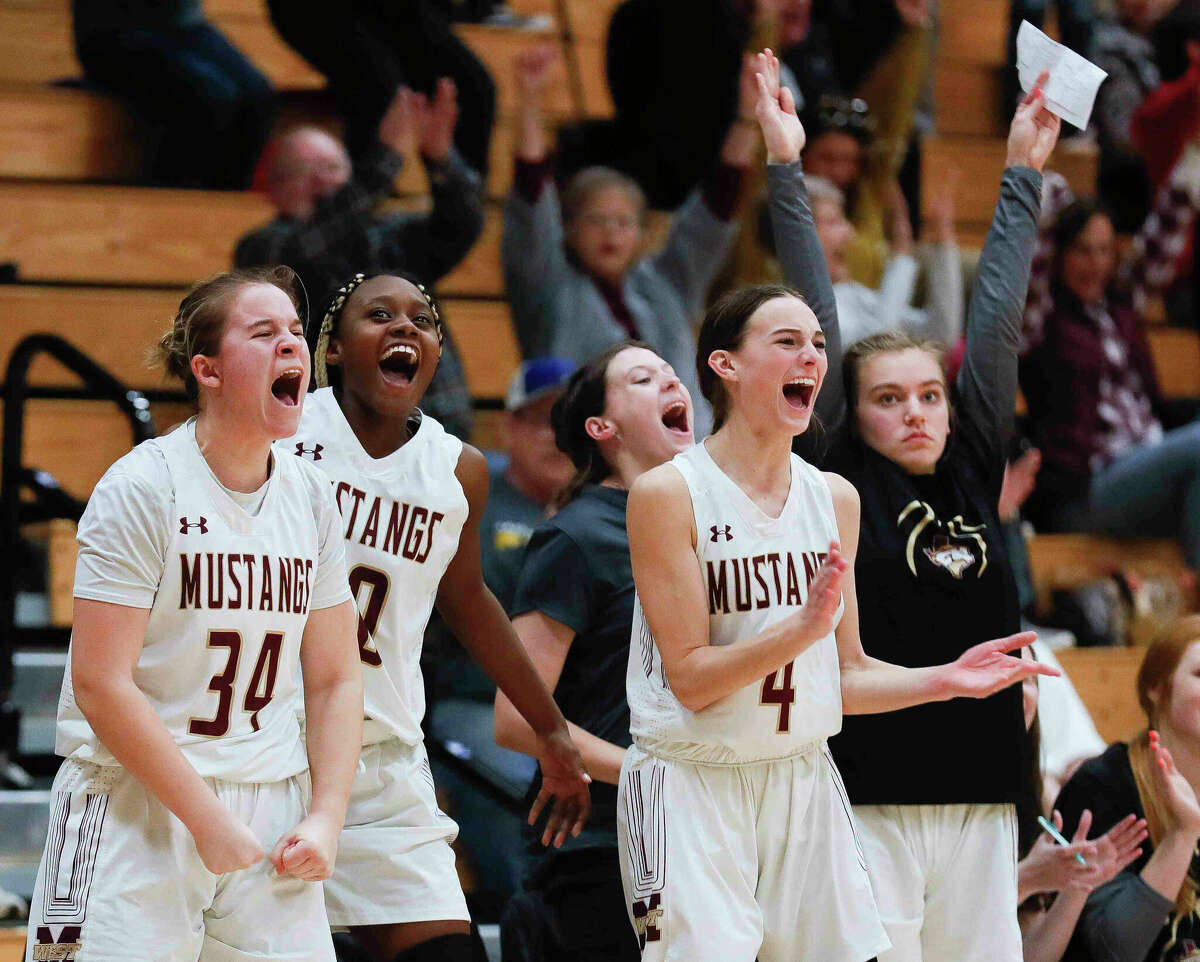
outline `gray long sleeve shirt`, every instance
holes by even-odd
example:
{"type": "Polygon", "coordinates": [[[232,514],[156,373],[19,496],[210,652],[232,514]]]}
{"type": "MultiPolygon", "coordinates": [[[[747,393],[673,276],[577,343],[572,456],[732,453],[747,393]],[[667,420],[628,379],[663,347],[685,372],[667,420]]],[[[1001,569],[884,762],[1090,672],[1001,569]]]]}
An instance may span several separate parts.
{"type": "MultiPolygon", "coordinates": [[[[564,244],[564,233],[558,195],[551,184],[546,184],[532,205],[516,188],[510,192],[505,210],[501,252],[506,286],[518,339],[525,356],[558,355],[582,363],[627,336],[594,281],[569,260],[564,244]]],[[[708,290],[733,241],[735,226],[714,216],[698,191],[694,191],[675,215],[666,243],[657,254],[638,260],[625,275],[620,293],[636,324],[639,336],[672,365],[691,395],[695,410],[695,436],[699,441],[711,428],[711,413],[700,392],[695,365],[696,347],[694,325],[698,322],[708,290]]]]}

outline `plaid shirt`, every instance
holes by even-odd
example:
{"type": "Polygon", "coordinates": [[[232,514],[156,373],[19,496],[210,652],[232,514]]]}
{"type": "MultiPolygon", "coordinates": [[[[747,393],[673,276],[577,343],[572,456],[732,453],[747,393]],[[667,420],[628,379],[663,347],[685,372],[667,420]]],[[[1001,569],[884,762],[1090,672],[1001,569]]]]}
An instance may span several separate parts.
{"type": "MultiPolygon", "coordinates": [[[[1177,279],[1180,259],[1185,251],[1200,202],[1200,151],[1190,147],[1181,157],[1156,195],[1154,204],[1145,222],[1134,238],[1131,257],[1121,266],[1117,281],[1136,313],[1142,313],[1150,299],[1166,290],[1177,279]]],[[[1055,255],[1052,227],[1058,215],[1076,199],[1064,177],[1056,172],[1046,172],[1044,181],[1041,224],[1033,261],[1024,317],[1022,354],[1043,341],[1045,320],[1055,307],[1052,289],[1052,274],[1055,255]]]]}
{"type": "MultiPolygon", "coordinates": [[[[288,265],[300,276],[310,301],[310,316],[320,311],[329,294],[357,272],[372,274],[399,270],[414,275],[431,287],[463,259],[483,229],[483,209],[478,175],[453,152],[443,165],[425,162],[431,185],[432,207],[428,214],[404,211],[376,214],[375,207],[392,192],[393,182],[403,163],[403,157],[381,144],[378,151],[356,169],[354,177],[334,194],[319,201],[314,215],[304,220],[280,217],[242,237],[235,251],[236,267],[288,265]]],[[[471,428],[471,401],[460,358],[451,337],[453,318],[448,317],[442,359],[420,406],[455,435],[466,438],[471,428]]],[[[315,336],[316,322],[309,325],[310,336],[315,336]]]]}

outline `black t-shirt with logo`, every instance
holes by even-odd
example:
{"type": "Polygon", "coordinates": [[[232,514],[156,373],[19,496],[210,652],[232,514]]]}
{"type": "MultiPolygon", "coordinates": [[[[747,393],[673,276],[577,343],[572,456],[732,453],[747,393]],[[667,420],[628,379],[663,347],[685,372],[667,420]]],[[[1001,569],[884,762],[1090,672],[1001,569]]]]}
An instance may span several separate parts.
{"type": "MultiPolygon", "coordinates": [[[[527,546],[512,605],[512,616],[537,611],[571,628],[575,633],[553,695],[565,718],[598,737],[626,748],[631,744],[630,717],[625,684],[634,605],[634,587],[626,526],[627,491],[590,484],[568,505],[536,529],[527,546]]],[[[580,837],[568,839],[560,851],[616,846],[616,786],[593,781],[591,788],[592,814],[580,837]]],[[[543,825],[526,830],[530,855],[539,856],[545,851],[538,841],[543,825]]],[[[530,788],[529,801],[536,795],[541,783],[540,769],[530,788]]]]}
{"type": "MultiPolygon", "coordinates": [[[[918,668],[952,662],[974,644],[1020,631],[1019,606],[996,509],[1005,462],[993,443],[963,417],[955,426],[946,451],[932,475],[914,476],[854,438],[845,439],[832,456],[829,466],[847,477],[859,491],[862,507],[855,573],[862,644],[867,654],[894,664],[918,668]]],[[[1019,684],[983,700],[961,698],[878,715],[845,716],[842,733],[829,742],[854,804],[1017,802],[1021,794],[1026,741],[1019,684]]]]}

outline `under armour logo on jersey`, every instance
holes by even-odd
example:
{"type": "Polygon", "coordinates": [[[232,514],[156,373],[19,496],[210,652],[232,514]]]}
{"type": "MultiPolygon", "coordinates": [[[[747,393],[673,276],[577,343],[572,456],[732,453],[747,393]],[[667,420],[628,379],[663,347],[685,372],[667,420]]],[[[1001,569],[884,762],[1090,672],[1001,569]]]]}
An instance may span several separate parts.
{"type": "Polygon", "coordinates": [[[322,459],[322,454],[323,446],[319,443],[310,448],[305,448],[303,442],[296,442],[296,456],[307,458],[312,461],[318,461],[322,459]]]}
{"type": "Polygon", "coordinates": [[[632,912],[634,919],[634,925],[640,949],[644,950],[647,941],[659,941],[661,937],[661,931],[659,927],[659,921],[665,911],[660,907],[661,901],[659,893],[654,893],[646,900],[635,900],[632,904],[632,912]]]}
{"type": "Polygon", "coordinates": [[[727,541],[732,540],[731,526],[727,524],[723,526],[713,525],[710,528],[711,534],[710,541],[716,543],[722,538],[727,541]]]}
{"type": "Polygon", "coordinates": [[[179,519],[180,525],[180,534],[187,534],[191,528],[200,528],[199,534],[208,534],[207,519],[201,515],[198,522],[189,522],[187,517],[182,517],[179,519]]]}

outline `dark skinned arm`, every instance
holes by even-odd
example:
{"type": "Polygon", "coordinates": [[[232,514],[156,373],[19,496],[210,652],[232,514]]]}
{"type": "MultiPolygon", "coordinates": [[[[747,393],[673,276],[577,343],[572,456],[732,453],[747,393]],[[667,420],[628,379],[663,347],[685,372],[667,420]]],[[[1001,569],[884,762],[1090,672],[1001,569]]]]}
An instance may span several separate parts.
{"type": "Polygon", "coordinates": [[[446,624],[513,705],[537,735],[537,757],[543,772],[542,788],[531,809],[529,823],[534,824],[545,805],[553,799],[552,809],[542,841],[560,847],[569,833],[578,836],[590,813],[589,777],[563,717],[528,656],[503,609],[484,582],[481,567],[479,524],[487,500],[489,480],[486,460],[478,450],[465,444],[455,472],[468,500],[469,510],[457,551],[441,581],[436,604],[446,624]]]}

